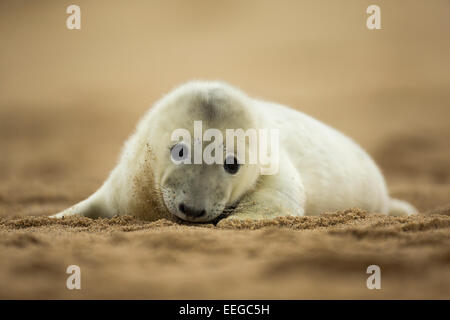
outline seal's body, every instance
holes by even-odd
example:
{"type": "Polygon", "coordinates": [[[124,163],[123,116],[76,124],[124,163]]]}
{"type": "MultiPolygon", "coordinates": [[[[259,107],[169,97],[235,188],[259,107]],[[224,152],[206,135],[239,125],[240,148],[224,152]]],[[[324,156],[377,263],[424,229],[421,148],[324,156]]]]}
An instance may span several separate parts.
{"type": "MultiPolygon", "coordinates": [[[[92,217],[111,217],[115,215],[128,214],[151,220],[172,215],[188,221],[199,222],[211,221],[223,214],[229,219],[262,218],[291,215],[295,216],[319,214],[323,212],[357,207],[372,212],[397,215],[409,215],[417,211],[406,202],[390,198],[382,174],[370,156],[352,140],[334,129],[302,113],[277,104],[254,99],[228,85],[217,82],[190,82],[174,90],[159,101],[143,118],[126,144],[119,162],[101,188],[86,200],[54,216],[82,215],[92,217]],[[194,121],[201,121],[204,129],[212,129],[226,137],[226,129],[256,129],[279,130],[279,145],[277,157],[278,173],[269,175],[261,175],[261,165],[244,163],[237,158],[235,150],[230,150],[227,142],[223,150],[224,163],[187,164],[182,161],[174,161],[174,157],[192,157],[195,141],[179,142],[173,140],[173,131],[183,128],[195,136],[194,121]]],[[[245,151],[248,157],[251,149],[245,151]]]]}

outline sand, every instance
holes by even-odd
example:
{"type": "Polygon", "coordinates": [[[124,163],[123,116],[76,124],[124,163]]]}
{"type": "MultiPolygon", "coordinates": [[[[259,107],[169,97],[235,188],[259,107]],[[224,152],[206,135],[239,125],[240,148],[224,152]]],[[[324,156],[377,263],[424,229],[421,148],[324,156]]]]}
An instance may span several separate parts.
{"type": "Polygon", "coordinates": [[[0,93],[0,298],[68,298],[237,299],[250,298],[279,299],[354,298],[359,299],[450,298],[450,89],[450,47],[448,11],[448,1],[438,1],[428,4],[411,1],[406,9],[401,3],[382,3],[383,30],[371,32],[365,28],[365,10],[369,2],[351,1],[339,5],[333,1],[314,2],[234,1],[219,4],[198,0],[188,5],[183,1],[125,4],[114,1],[79,1],[84,19],[79,33],[65,30],[65,5],[49,1],[34,3],[14,1],[0,3],[0,33],[2,37],[0,93]],[[291,105],[331,125],[352,137],[370,153],[381,167],[392,195],[410,201],[422,212],[412,217],[391,217],[350,208],[346,211],[325,213],[319,217],[281,218],[273,220],[195,225],[166,220],[147,222],[126,216],[109,220],[80,218],[50,220],[47,216],[76,203],[96,190],[115,164],[123,142],[132,131],[136,122],[152,102],[177,84],[192,78],[221,79],[231,82],[253,95],[291,105]],[[67,290],[65,270],[70,264],[81,267],[81,290],[67,290]],[[381,290],[369,290],[366,286],[368,265],[378,265],[381,269],[381,290]]]}
{"type": "Polygon", "coordinates": [[[2,289],[0,298],[134,298],[167,299],[241,299],[356,298],[449,298],[450,224],[449,209],[442,213],[403,218],[397,218],[380,215],[369,215],[362,211],[355,209],[318,217],[278,218],[272,221],[250,221],[227,224],[192,226],[182,225],[166,220],[143,222],[128,216],[106,219],[71,218],[57,221],[41,217],[0,220],[1,241],[1,282],[11,285],[7,290],[2,289]],[[366,286],[366,267],[374,264],[380,266],[382,274],[382,290],[368,290],[366,286]],[[67,290],[65,269],[74,263],[81,268],[81,290],[67,290]]]}

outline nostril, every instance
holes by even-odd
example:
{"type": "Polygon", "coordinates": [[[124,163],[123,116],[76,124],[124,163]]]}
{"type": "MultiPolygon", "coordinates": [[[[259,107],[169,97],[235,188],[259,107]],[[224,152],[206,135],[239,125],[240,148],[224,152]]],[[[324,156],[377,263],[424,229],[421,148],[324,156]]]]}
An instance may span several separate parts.
{"type": "Polygon", "coordinates": [[[205,209],[201,210],[197,210],[193,208],[191,208],[187,206],[183,203],[180,203],[178,207],[181,213],[185,214],[186,216],[195,217],[200,217],[206,215],[206,211],[205,209]]]}

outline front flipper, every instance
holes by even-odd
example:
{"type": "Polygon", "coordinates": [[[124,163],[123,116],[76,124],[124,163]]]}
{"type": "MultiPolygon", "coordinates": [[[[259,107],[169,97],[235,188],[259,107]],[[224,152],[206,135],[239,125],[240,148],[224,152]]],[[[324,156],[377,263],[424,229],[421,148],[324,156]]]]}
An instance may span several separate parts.
{"type": "Polygon", "coordinates": [[[254,191],[250,193],[243,198],[230,216],[224,219],[269,219],[281,216],[304,216],[304,206],[306,198],[302,182],[299,174],[288,158],[285,158],[284,161],[280,161],[280,168],[278,173],[274,175],[267,175],[261,176],[254,191]]]}
{"type": "Polygon", "coordinates": [[[115,214],[108,206],[102,193],[98,191],[92,195],[88,198],[61,212],[49,217],[54,218],[61,218],[73,216],[82,216],[92,218],[112,218],[115,214]]]}

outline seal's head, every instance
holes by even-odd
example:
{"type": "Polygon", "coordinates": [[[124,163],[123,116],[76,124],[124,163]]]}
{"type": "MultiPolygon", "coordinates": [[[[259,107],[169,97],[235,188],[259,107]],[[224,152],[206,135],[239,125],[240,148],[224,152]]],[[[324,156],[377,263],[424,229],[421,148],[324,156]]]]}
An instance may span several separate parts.
{"type": "Polygon", "coordinates": [[[233,137],[226,135],[231,131],[239,130],[257,129],[257,120],[248,107],[252,100],[238,90],[221,83],[189,82],[161,100],[155,107],[149,130],[151,145],[156,157],[154,169],[155,181],[161,191],[164,204],[170,213],[184,220],[194,222],[205,222],[213,220],[222,214],[226,209],[236,205],[239,200],[255,186],[260,171],[256,164],[250,164],[242,158],[250,159],[252,151],[248,145],[250,140],[248,136],[241,145],[245,145],[243,153],[238,152],[239,142],[233,137]],[[230,140],[235,141],[232,146],[230,140]]]}

